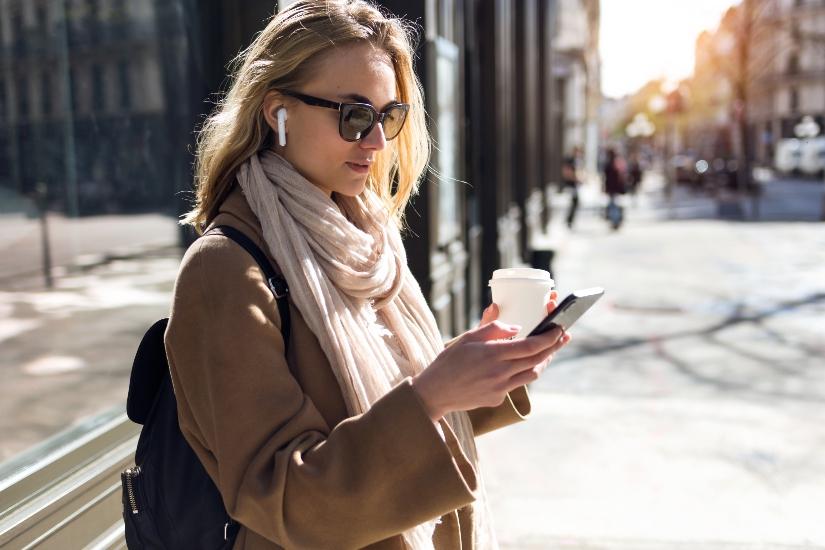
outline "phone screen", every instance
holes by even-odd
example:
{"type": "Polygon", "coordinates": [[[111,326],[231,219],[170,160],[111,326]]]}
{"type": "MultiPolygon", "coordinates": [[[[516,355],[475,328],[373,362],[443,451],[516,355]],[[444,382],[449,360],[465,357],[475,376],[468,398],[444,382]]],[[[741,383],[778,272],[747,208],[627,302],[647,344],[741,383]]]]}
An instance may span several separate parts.
{"type": "Polygon", "coordinates": [[[597,287],[588,289],[578,290],[569,295],[559,304],[555,310],[547,315],[527,336],[538,335],[550,330],[555,327],[559,326],[566,331],[597,301],[604,295],[604,289],[600,287],[597,287]]]}

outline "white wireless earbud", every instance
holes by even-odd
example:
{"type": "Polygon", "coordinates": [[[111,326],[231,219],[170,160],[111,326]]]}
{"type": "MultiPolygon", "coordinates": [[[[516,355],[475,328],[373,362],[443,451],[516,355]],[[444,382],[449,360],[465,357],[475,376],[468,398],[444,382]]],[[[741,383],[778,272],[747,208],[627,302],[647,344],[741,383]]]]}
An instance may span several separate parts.
{"type": "Polygon", "coordinates": [[[287,118],[287,111],[285,107],[281,107],[277,112],[277,120],[278,142],[281,147],[286,146],[286,133],[285,122],[287,118]]]}

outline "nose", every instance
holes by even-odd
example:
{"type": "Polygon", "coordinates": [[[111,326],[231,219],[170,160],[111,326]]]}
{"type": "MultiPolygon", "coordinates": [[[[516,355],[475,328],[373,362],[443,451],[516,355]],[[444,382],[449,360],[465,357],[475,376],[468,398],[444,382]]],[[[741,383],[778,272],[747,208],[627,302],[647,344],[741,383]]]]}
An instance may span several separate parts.
{"type": "Polygon", "coordinates": [[[363,149],[380,151],[384,149],[386,145],[386,141],[383,129],[383,125],[380,123],[376,123],[376,124],[367,136],[363,137],[360,141],[360,145],[363,149]]]}

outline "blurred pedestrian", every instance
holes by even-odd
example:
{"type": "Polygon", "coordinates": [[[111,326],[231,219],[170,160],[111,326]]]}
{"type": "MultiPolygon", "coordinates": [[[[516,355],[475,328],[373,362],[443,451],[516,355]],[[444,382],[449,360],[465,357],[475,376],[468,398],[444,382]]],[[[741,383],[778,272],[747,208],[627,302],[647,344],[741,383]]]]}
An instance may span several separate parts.
{"type": "Polygon", "coordinates": [[[613,147],[607,148],[605,161],[603,169],[604,177],[604,190],[608,197],[608,203],[605,213],[606,218],[610,221],[613,229],[618,229],[622,222],[624,213],[622,208],[617,201],[617,196],[624,194],[626,190],[624,169],[623,171],[624,163],[613,147]]]}
{"type": "MultiPolygon", "coordinates": [[[[474,437],[524,418],[530,406],[524,384],[536,379],[554,353],[570,340],[560,329],[526,339],[510,340],[518,330],[499,322],[496,304],[485,310],[480,326],[461,335],[445,347],[433,314],[409,268],[400,232],[403,211],[427,165],[430,143],[421,88],[413,68],[414,49],[407,22],[387,17],[366,1],[298,0],[274,17],[241,55],[227,95],[200,130],[196,155],[196,205],[183,221],[200,231],[230,225],[257,243],[288,284],[290,330],[286,339],[272,290],[254,258],[226,236],[208,233],[187,250],[179,270],[165,342],[182,432],[218,488],[230,517],[240,525],[234,549],[319,548],[495,548],[474,437]]],[[[553,310],[555,293],[546,306],[553,310]]]]}
{"type": "Polygon", "coordinates": [[[581,154],[581,150],[579,146],[575,146],[572,150],[570,154],[564,156],[562,164],[562,190],[569,190],[571,198],[566,218],[567,227],[572,229],[579,206],[579,189],[580,185],[579,170],[581,154]]]}

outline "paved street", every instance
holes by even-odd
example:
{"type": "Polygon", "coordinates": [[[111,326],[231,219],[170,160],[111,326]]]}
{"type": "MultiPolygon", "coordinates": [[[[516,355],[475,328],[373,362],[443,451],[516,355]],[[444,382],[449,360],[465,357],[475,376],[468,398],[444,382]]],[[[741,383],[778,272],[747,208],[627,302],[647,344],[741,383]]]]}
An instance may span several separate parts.
{"type": "MultiPolygon", "coordinates": [[[[825,548],[825,358],[825,224],[813,222],[730,222],[714,220],[715,202],[678,193],[673,210],[662,204],[656,191],[661,182],[653,177],[645,182],[649,194],[639,197],[637,208],[627,208],[627,224],[612,234],[598,214],[599,195],[592,189],[578,227],[562,239],[564,244],[554,268],[561,295],[574,288],[601,285],[608,289],[605,298],[576,325],[572,343],[531,390],[535,410],[530,421],[480,439],[498,532],[505,549],[710,549],[825,548]]],[[[819,219],[823,185],[811,181],[768,184],[763,212],[768,219],[819,219]]]]}

